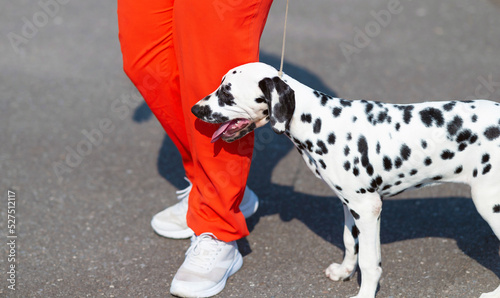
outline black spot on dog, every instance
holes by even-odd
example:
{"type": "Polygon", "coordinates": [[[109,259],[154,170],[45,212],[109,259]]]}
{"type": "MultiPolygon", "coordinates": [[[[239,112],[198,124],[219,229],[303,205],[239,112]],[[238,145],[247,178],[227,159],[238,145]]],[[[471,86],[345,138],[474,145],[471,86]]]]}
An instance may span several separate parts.
{"type": "Polygon", "coordinates": [[[438,127],[442,127],[444,124],[444,118],[442,112],[435,108],[429,107],[419,112],[421,113],[420,114],[421,120],[427,128],[434,124],[438,127]]]}
{"type": "Polygon", "coordinates": [[[351,231],[353,238],[356,238],[354,239],[358,238],[358,237],[360,233],[359,229],[355,226],[357,225],[354,225],[351,230],[351,231]]]}
{"type": "Polygon", "coordinates": [[[413,176],[417,174],[418,172],[418,170],[414,169],[413,168],[410,172],[410,176],[413,176]]]}
{"type": "Polygon", "coordinates": [[[398,186],[403,183],[402,182],[402,181],[397,181],[396,180],[395,185],[398,186]]]}
{"type": "Polygon", "coordinates": [[[423,149],[426,149],[427,147],[427,142],[425,140],[421,140],[421,145],[423,149]]]}
{"type": "Polygon", "coordinates": [[[500,213],[500,205],[498,204],[493,207],[493,212],[496,213],[500,213]]]}
{"type": "Polygon", "coordinates": [[[350,148],[346,145],[344,149],[344,155],[347,156],[348,156],[350,152],[350,148]]]}
{"type": "Polygon", "coordinates": [[[321,131],[321,125],[322,123],[320,118],[317,118],[314,123],[313,127],[313,131],[316,135],[317,134],[321,131]]]}
{"type": "Polygon", "coordinates": [[[354,247],[354,253],[356,256],[359,252],[359,243],[356,243],[354,247]]]}
{"type": "Polygon", "coordinates": [[[351,166],[350,162],[348,161],[346,161],[343,166],[346,171],[349,171],[351,166]]]}
{"type": "Polygon", "coordinates": [[[460,152],[466,149],[467,145],[468,144],[462,143],[461,143],[458,148],[458,152],[459,150],[460,152]]]}
{"type": "Polygon", "coordinates": [[[399,131],[401,126],[400,123],[396,123],[395,127],[396,131],[399,131]]]}
{"type": "Polygon", "coordinates": [[[325,106],[328,101],[331,98],[328,95],[324,94],[322,94],[321,99],[321,105],[324,106],[325,106]]]}
{"type": "Polygon", "coordinates": [[[319,162],[322,168],[324,169],[328,168],[327,167],[325,163],[322,159],[319,159],[319,162]]]}
{"type": "Polygon", "coordinates": [[[443,109],[446,111],[451,111],[456,104],[456,103],[457,102],[454,101],[450,102],[446,104],[443,105],[443,109]]]}
{"type": "Polygon", "coordinates": [[[401,147],[400,152],[401,157],[405,160],[408,160],[411,154],[411,149],[405,144],[404,143],[401,147]]]}
{"type": "MultiPolygon", "coordinates": [[[[320,140],[317,141],[317,145],[321,150],[322,154],[324,154],[328,153],[328,150],[324,142],[320,140]]],[[[318,151],[315,152],[318,153],[318,151]]]]}
{"type": "Polygon", "coordinates": [[[490,157],[490,155],[488,154],[484,154],[482,157],[482,163],[487,163],[489,161],[490,157]]]}
{"type": "Polygon", "coordinates": [[[218,100],[219,107],[223,107],[227,105],[232,106],[236,104],[234,100],[234,96],[230,93],[230,84],[227,84],[222,86],[217,90],[215,94],[218,100]]]}
{"type": "Polygon", "coordinates": [[[352,135],[349,131],[349,134],[348,132],[346,138],[348,141],[352,140],[352,135]]]}
{"type": "Polygon", "coordinates": [[[392,185],[388,184],[389,185],[385,185],[382,189],[382,190],[386,190],[392,187],[392,185]]]}
{"type": "Polygon", "coordinates": [[[469,144],[473,144],[477,141],[478,137],[475,133],[474,136],[473,134],[469,140],[469,144]]]}
{"type": "Polygon", "coordinates": [[[360,217],[359,214],[355,212],[355,211],[351,209],[350,212],[352,214],[353,218],[357,220],[361,218],[360,217]]]}
{"type": "Polygon", "coordinates": [[[491,169],[492,168],[491,164],[487,164],[483,169],[482,175],[484,175],[488,173],[491,169]]]}
{"type": "Polygon", "coordinates": [[[334,133],[333,132],[329,134],[328,137],[327,141],[330,145],[334,145],[336,140],[336,137],[334,133]]]}
{"type": "Polygon", "coordinates": [[[432,180],[437,181],[442,179],[444,177],[440,176],[436,176],[432,178],[432,180]]]}
{"type": "Polygon", "coordinates": [[[314,146],[310,140],[306,140],[305,143],[306,147],[309,152],[312,152],[313,150],[313,146],[314,146]]]}
{"type": "Polygon", "coordinates": [[[340,186],[336,185],[335,186],[335,187],[338,191],[342,191],[342,188],[340,186]]]}
{"type": "Polygon", "coordinates": [[[367,103],[365,107],[365,112],[366,114],[370,113],[370,112],[373,108],[374,107],[372,103],[367,103]]]}
{"type": "Polygon", "coordinates": [[[454,136],[462,127],[463,121],[461,117],[457,116],[455,116],[453,120],[447,124],[447,128],[448,132],[451,136],[454,136]]]}
{"type": "Polygon", "coordinates": [[[343,99],[340,99],[340,104],[345,107],[350,107],[352,105],[351,101],[343,99]]]}
{"type": "Polygon", "coordinates": [[[374,172],[374,169],[372,165],[370,164],[368,164],[366,168],[366,171],[369,176],[372,176],[374,172]]]}
{"type": "Polygon", "coordinates": [[[409,124],[412,118],[412,112],[414,108],[415,107],[411,105],[404,107],[403,121],[404,119],[405,124],[409,124]]]}
{"type": "Polygon", "coordinates": [[[478,118],[478,117],[475,113],[471,118],[471,120],[473,123],[477,122],[478,118]]]}
{"type": "Polygon", "coordinates": [[[441,155],[441,158],[444,160],[449,160],[453,158],[455,154],[456,153],[449,151],[451,150],[444,150],[441,155]]]}
{"type": "Polygon", "coordinates": [[[359,169],[357,167],[353,167],[353,175],[357,177],[358,175],[359,177],[359,169]]]}
{"type": "Polygon", "coordinates": [[[432,163],[432,159],[429,157],[428,157],[424,160],[424,164],[427,166],[431,165],[432,163]]]}
{"type": "Polygon", "coordinates": [[[463,167],[461,166],[460,166],[456,168],[454,173],[457,174],[461,173],[463,171],[463,167]]]}
{"type": "Polygon", "coordinates": [[[467,129],[463,130],[457,135],[456,141],[459,143],[461,143],[470,140],[471,136],[472,138],[472,134],[471,130],[467,129]]]}
{"type": "Polygon", "coordinates": [[[477,177],[478,171],[477,169],[474,169],[473,173],[473,177],[477,177]]]}
{"type": "Polygon", "coordinates": [[[392,161],[388,156],[384,156],[383,161],[384,170],[386,171],[390,171],[391,170],[393,165],[392,166],[392,161]]]}
{"type": "Polygon", "coordinates": [[[381,148],[381,146],[379,142],[377,142],[376,147],[376,153],[379,154],[380,154],[381,148]]]}
{"type": "Polygon", "coordinates": [[[496,126],[490,126],[484,131],[484,135],[487,139],[491,141],[497,139],[500,135],[500,129],[496,126]]]}
{"type": "Polygon", "coordinates": [[[353,116],[352,122],[355,123],[357,121],[357,117],[355,116],[353,116]]]}
{"type": "Polygon", "coordinates": [[[341,113],[342,112],[342,108],[338,107],[337,107],[333,108],[333,109],[332,113],[334,117],[338,117],[341,113]]]}
{"type": "Polygon", "coordinates": [[[401,167],[403,162],[401,158],[399,157],[398,156],[395,160],[394,165],[396,169],[400,168],[401,167]]]}
{"type": "Polygon", "coordinates": [[[378,115],[377,119],[378,123],[383,123],[386,119],[388,115],[387,112],[380,112],[378,115]]]}
{"type": "Polygon", "coordinates": [[[302,114],[301,117],[301,121],[305,123],[310,123],[312,122],[312,118],[311,114],[302,114]]]}
{"type": "Polygon", "coordinates": [[[360,136],[357,143],[358,147],[358,152],[361,153],[361,162],[363,167],[365,167],[367,166],[369,162],[368,157],[368,145],[365,137],[364,136],[360,136]]]}

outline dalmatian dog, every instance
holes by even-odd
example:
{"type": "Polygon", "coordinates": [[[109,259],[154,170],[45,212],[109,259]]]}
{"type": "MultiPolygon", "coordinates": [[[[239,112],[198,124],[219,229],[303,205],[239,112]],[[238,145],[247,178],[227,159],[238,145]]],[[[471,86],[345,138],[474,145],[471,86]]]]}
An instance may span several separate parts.
{"type": "MultiPolygon", "coordinates": [[[[479,213],[488,223],[496,235],[500,239],[500,103],[484,100],[428,102],[411,104],[391,104],[373,101],[339,99],[309,88],[284,73],[280,78],[276,69],[263,63],[250,63],[232,69],[224,76],[220,85],[216,90],[192,107],[192,113],[203,121],[220,125],[212,137],[213,142],[219,139],[230,142],[238,139],[269,122],[275,132],[289,137],[315,175],[325,181],[343,203],[345,220],[344,235],[345,255],[341,264],[331,264],[326,270],[326,275],[334,281],[345,280],[351,277],[359,264],[362,280],[359,292],[356,297],[375,297],[381,273],[380,218],[384,197],[393,196],[411,188],[420,188],[427,185],[448,182],[465,183],[471,186],[473,201],[479,213]]],[[[500,297],[500,286],[493,292],[482,294],[481,298],[500,297]]]]}

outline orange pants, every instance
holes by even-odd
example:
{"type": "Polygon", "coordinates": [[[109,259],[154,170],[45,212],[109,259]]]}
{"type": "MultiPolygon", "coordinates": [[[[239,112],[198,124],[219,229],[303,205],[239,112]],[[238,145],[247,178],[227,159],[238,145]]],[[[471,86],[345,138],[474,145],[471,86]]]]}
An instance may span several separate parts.
{"type": "Polygon", "coordinates": [[[189,208],[187,216],[188,226],[198,235],[205,232],[212,232],[218,239],[228,242],[249,235],[245,219],[239,209],[246,185],[253,149],[253,133],[231,144],[220,141],[210,144],[211,136],[217,127],[196,119],[189,110],[195,103],[216,89],[225,73],[232,68],[245,63],[258,61],[260,38],[273,0],[216,0],[212,1],[164,0],[118,0],[119,37],[123,56],[124,70],[141,94],[181,154],[186,175],[193,185],[189,198],[189,208]]]}

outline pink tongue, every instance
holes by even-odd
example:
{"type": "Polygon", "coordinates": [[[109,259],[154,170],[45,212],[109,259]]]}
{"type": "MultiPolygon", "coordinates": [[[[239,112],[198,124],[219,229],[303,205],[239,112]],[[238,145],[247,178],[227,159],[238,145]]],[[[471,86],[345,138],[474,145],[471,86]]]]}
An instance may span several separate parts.
{"type": "Polygon", "coordinates": [[[234,121],[229,121],[225,123],[224,123],[216,130],[212,136],[211,143],[213,143],[219,139],[222,135],[228,128],[233,122],[234,121]]]}

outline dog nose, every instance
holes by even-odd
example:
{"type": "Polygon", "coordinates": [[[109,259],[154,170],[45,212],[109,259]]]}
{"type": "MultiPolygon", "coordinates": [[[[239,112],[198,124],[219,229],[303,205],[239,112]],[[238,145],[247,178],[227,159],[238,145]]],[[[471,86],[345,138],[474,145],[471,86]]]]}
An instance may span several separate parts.
{"type": "Polygon", "coordinates": [[[199,105],[195,104],[191,109],[191,111],[195,116],[199,118],[200,111],[201,109],[199,105]]]}
{"type": "Polygon", "coordinates": [[[191,112],[198,118],[202,120],[205,120],[211,114],[211,110],[209,106],[200,106],[199,104],[195,104],[191,109],[191,112]]]}

